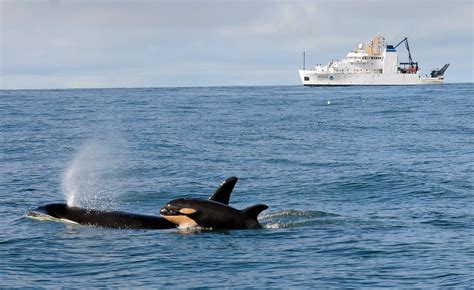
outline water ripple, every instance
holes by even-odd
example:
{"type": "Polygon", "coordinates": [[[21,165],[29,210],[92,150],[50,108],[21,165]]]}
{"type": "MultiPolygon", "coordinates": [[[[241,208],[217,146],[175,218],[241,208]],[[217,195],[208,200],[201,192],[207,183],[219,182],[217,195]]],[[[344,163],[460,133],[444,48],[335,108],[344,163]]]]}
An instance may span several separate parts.
{"type": "Polygon", "coordinates": [[[336,88],[266,87],[168,88],[0,91],[0,112],[0,200],[0,288],[30,287],[71,288],[86,285],[90,287],[197,288],[435,288],[443,287],[468,288],[473,286],[474,196],[474,141],[472,84],[448,84],[440,86],[406,87],[340,87],[336,88]],[[115,230],[32,220],[23,217],[26,210],[40,205],[67,200],[62,178],[69,169],[76,169],[76,191],[102,195],[95,199],[95,206],[107,206],[136,213],[157,214],[161,206],[176,196],[207,197],[224,178],[235,175],[240,178],[231,198],[231,205],[240,209],[259,202],[271,206],[259,218],[265,229],[244,231],[115,230]],[[90,141],[100,145],[93,150],[90,141]]]}

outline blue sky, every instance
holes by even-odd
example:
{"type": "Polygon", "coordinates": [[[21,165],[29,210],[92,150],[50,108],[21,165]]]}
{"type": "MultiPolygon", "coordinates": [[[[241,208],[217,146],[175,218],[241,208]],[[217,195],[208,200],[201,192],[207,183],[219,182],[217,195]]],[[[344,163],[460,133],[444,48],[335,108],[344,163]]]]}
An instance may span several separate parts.
{"type": "MultiPolygon", "coordinates": [[[[473,82],[474,5],[472,0],[430,1],[297,1],[182,1],[42,0],[0,0],[1,17],[0,22],[0,62],[1,74],[0,87],[4,89],[123,87],[222,86],[227,85],[300,85],[297,70],[302,67],[302,52],[307,51],[306,67],[341,58],[359,43],[367,42],[380,32],[390,44],[408,36],[413,58],[419,62],[424,74],[446,63],[452,64],[445,76],[447,82],[473,82]]],[[[402,60],[407,57],[402,45],[399,49],[402,60]]]]}

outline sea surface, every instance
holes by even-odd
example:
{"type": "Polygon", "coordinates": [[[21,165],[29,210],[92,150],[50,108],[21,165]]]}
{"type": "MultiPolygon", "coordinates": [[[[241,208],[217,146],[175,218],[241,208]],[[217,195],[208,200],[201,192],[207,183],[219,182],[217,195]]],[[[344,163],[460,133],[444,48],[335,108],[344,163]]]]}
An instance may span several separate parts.
{"type": "Polygon", "coordinates": [[[369,287],[474,287],[474,84],[446,84],[435,86],[394,87],[313,87],[293,86],[39,90],[0,90],[0,287],[236,287],[262,288],[369,287]],[[271,207],[259,216],[263,230],[208,231],[183,229],[161,230],[136,230],[108,229],[32,219],[25,216],[27,209],[54,202],[67,202],[82,207],[156,215],[167,201],[179,197],[206,198],[224,179],[233,175],[240,177],[229,204],[240,209],[260,202],[271,207]]]}

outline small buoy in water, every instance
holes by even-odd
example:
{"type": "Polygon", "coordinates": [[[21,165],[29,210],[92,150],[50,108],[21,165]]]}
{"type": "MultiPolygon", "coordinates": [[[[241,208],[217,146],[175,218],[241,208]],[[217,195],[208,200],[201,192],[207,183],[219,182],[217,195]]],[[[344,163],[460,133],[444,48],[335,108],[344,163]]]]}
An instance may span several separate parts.
{"type": "Polygon", "coordinates": [[[327,101],[327,104],[330,105],[332,103],[329,101],[327,101]]]}

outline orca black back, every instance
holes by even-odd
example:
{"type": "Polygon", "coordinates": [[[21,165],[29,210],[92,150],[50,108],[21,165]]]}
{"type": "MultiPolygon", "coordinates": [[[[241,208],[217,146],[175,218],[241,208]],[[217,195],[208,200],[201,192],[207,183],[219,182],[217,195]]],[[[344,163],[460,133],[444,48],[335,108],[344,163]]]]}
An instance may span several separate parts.
{"type": "Polygon", "coordinates": [[[92,209],[88,209],[77,207],[71,207],[66,204],[59,203],[55,203],[39,207],[35,210],[55,218],[84,225],[109,228],[134,229],[166,229],[175,228],[176,225],[161,217],[148,215],[135,214],[119,211],[104,211],[92,209]]]}

